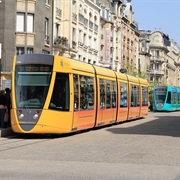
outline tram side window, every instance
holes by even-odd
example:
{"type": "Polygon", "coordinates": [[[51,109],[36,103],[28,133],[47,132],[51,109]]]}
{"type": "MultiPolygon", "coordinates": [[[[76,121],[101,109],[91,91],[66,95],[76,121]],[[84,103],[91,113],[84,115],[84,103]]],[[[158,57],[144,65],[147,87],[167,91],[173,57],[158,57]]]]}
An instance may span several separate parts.
{"type": "Polygon", "coordinates": [[[116,108],[116,101],[117,97],[116,99],[117,91],[117,87],[115,81],[112,81],[111,85],[112,83],[112,92],[111,90],[112,98],[112,108],[116,108]]]}
{"type": "Polygon", "coordinates": [[[128,95],[127,87],[127,83],[120,82],[120,107],[123,108],[127,107],[128,105],[128,98],[127,93],[128,95]]]}
{"type": "Polygon", "coordinates": [[[75,111],[79,109],[79,87],[78,83],[79,85],[78,80],[78,75],[74,74],[73,79],[74,77],[74,109],[75,111]]]}
{"type": "Polygon", "coordinates": [[[116,103],[117,103],[116,101],[117,97],[116,99],[117,93],[117,87],[115,81],[106,80],[102,79],[100,79],[100,105],[101,109],[102,109],[106,108],[104,109],[116,108],[116,103]]]}
{"type": "Polygon", "coordinates": [[[80,110],[90,110],[94,109],[94,78],[92,77],[80,75],[80,101],[81,99],[80,104],[80,110]]]}
{"type": "Polygon", "coordinates": [[[177,98],[177,103],[180,104],[180,93],[178,93],[178,98],[177,96],[178,100],[177,98]]]}
{"type": "Polygon", "coordinates": [[[167,100],[166,103],[171,104],[171,92],[168,92],[167,100]]]}
{"type": "Polygon", "coordinates": [[[56,76],[55,82],[51,99],[49,107],[49,109],[51,109],[63,111],[68,111],[69,109],[69,74],[59,73],[57,73],[56,76]]]}
{"type": "Polygon", "coordinates": [[[100,105],[101,109],[105,108],[105,80],[103,79],[98,80],[100,81],[100,105]]]}
{"type": "Polygon", "coordinates": [[[140,90],[139,86],[135,85],[131,85],[131,107],[136,107],[140,105],[140,98],[139,93],[140,95],[140,90]]]}
{"type": "Polygon", "coordinates": [[[176,92],[172,92],[172,104],[176,104],[176,92]]]}
{"type": "Polygon", "coordinates": [[[142,106],[148,106],[148,88],[143,86],[142,87],[142,106]]]}
{"type": "Polygon", "coordinates": [[[106,80],[106,107],[107,109],[111,108],[111,84],[109,80],[106,80]]]}

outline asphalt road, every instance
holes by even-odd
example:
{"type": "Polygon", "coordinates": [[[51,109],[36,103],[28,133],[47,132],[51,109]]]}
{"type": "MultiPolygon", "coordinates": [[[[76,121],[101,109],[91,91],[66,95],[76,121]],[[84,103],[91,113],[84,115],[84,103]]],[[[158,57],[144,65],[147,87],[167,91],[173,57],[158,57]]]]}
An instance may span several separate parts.
{"type": "Polygon", "coordinates": [[[77,180],[100,180],[166,180],[180,180],[180,112],[162,113],[157,113],[149,112],[148,116],[142,119],[107,127],[71,135],[62,136],[22,135],[0,138],[0,179],[24,179],[40,179],[77,180]]]}

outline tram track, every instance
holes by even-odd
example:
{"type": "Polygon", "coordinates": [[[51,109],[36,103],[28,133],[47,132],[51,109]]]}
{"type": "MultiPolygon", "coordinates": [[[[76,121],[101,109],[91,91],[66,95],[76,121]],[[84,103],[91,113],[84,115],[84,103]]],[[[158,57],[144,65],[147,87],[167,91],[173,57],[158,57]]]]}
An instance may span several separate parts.
{"type": "Polygon", "coordinates": [[[49,136],[48,138],[47,136],[43,137],[31,136],[29,137],[17,135],[18,136],[14,136],[10,138],[1,138],[0,141],[0,152],[9,150],[16,149],[27,146],[36,144],[45,142],[53,139],[53,138],[49,136]]]}

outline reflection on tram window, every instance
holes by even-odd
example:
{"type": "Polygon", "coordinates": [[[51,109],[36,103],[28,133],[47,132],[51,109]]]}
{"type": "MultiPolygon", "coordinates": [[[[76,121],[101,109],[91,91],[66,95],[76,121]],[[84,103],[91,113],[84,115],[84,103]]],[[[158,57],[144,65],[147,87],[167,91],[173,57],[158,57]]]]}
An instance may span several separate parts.
{"type": "MultiPolygon", "coordinates": [[[[47,95],[51,78],[51,72],[41,71],[41,72],[35,71],[37,68],[39,71],[42,69],[44,69],[45,68],[41,65],[35,65],[31,67],[31,69],[32,71],[32,68],[35,69],[33,72],[26,72],[27,68],[30,68],[30,66],[26,67],[26,65],[18,65],[16,71],[16,77],[15,81],[16,85],[15,87],[16,95],[16,102],[17,108],[30,108],[32,109],[37,108],[41,108],[43,107],[45,102],[45,98],[47,95]]],[[[50,68],[49,66],[48,70],[50,68]]]]}
{"type": "Polygon", "coordinates": [[[117,87],[115,81],[106,80],[102,79],[100,79],[100,104],[100,108],[103,109],[116,108],[116,103],[117,87]]]}
{"type": "Polygon", "coordinates": [[[148,106],[148,87],[146,87],[142,86],[142,106],[148,106]]]}
{"type": "Polygon", "coordinates": [[[100,105],[101,109],[105,108],[105,80],[104,79],[100,79],[100,105]]]}
{"type": "Polygon", "coordinates": [[[110,92],[111,88],[111,85],[109,80],[106,80],[106,107],[107,109],[111,108],[111,96],[110,92]]]}
{"type": "Polygon", "coordinates": [[[94,109],[94,78],[92,77],[80,75],[80,100],[81,98],[80,105],[80,110],[90,110],[94,109]]]}
{"type": "Polygon", "coordinates": [[[74,76],[74,109],[75,111],[79,109],[79,90],[78,79],[78,75],[74,74],[73,78],[74,76]]]}
{"type": "Polygon", "coordinates": [[[172,104],[176,104],[176,92],[172,92],[172,104]]]}
{"type": "Polygon", "coordinates": [[[177,103],[180,104],[180,93],[178,93],[177,99],[177,103]]]}
{"type": "Polygon", "coordinates": [[[131,107],[135,107],[140,106],[140,89],[138,85],[131,84],[131,107]]]}
{"type": "Polygon", "coordinates": [[[117,87],[115,82],[113,80],[112,83],[112,93],[111,91],[112,97],[112,108],[116,108],[116,101],[117,97],[116,99],[117,91],[117,87]]]}
{"type": "MultiPolygon", "coordinates": [[[[155,96],[157,104],[158,103],[164,103],[165,102],[166,94],[166,89],[156,89],[155,92],[156,96],[155,96]]],[[[171,104],[171,92],[168,92],[167,103],[171,104]]]]}
{"type": "Polygon", "coordinates": [[[94,108],[94,78],[92,77],[80,75],[74,75],[74,109],[75,111],[82,110],[93,110],[94,108]],[[79,81],[78,79],[79,76],[79,81]]]}
{"type": "Polygon", "coordinates": [[[128,95],[127,97],[128,93],[127,88],[127,83],[120,82],[120,106],[121,108],[129,106],[128,105],[128,95]]]}
{"type": "Polygon", "coordinates": [[[50,103],[49,108],[50,109],[65,111],[68,111],[69,109],[69,75],[67,74],[61,73],[57,73],[56,76],[55,84],[54,85],[53,92],[50,103]]]}

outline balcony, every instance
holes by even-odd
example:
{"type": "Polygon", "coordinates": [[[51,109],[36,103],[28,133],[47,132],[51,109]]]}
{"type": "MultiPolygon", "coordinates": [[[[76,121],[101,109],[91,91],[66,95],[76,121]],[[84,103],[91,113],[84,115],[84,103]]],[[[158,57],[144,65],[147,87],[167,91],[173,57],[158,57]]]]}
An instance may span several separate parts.
{"type": "Polygon", "coordinates": [[[65,49],[69,47],[68,43],[68,39],[65,37],[58,36],[58,37],[54,39],[54,47],[58,48],[65,49]]]}
{"type": "Polygon", "coordinates": [[[164,57],[158,56],[151,56],[150,59],[150,61],[159,62],[164,63],[162,62],[166,62],[165,61],[164,57]]]}
{"type": "Polygon", "coordinates": [[[165,74],[163,70],[159,69],[151,69],[150,72],[150,74],[159,75],[164,75],[165,74]]]}

